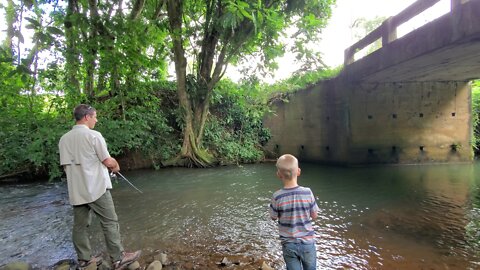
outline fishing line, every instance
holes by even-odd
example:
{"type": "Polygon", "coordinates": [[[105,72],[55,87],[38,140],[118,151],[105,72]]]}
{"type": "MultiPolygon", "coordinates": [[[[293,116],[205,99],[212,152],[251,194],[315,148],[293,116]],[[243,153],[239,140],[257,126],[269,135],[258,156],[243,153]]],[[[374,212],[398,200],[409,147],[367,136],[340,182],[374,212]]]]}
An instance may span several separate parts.
{"type": "MultiPolygon", "coordinates": [[[[144,193],[134,185],[124,176],[119,172],[116,172],[116,174],[120,175],[123,180],[124,180],[131,186],[140,193],[144,193]]],[[[115,176],[115,172],[114,174],[112,171],[111,176],[115,176]]]]}

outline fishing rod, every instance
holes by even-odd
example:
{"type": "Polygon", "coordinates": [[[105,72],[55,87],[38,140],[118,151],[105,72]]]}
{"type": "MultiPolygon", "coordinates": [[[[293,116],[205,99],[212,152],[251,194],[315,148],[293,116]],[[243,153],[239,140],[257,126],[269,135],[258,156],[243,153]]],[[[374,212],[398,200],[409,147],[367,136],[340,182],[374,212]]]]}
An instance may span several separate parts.
{"type": "MultiPolygon", "coordinates": [[[[119,172],[117,172],[115,173],[121,176],[122,179],[123,177],[123,181],[124,180],[131,186],[140,193],[144,193],[134,185],[124,176],[119,172]]],[[[112,171],[111,175],[113,176],[116,174],[114,173],[112,171]]]]}

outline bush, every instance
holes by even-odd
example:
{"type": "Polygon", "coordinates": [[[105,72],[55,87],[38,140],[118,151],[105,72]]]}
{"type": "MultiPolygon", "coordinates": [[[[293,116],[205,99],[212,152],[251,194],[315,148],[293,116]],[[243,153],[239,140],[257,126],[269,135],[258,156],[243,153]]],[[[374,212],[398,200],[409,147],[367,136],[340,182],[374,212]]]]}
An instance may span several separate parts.
{"type": "Polygon", "coordinates": [[[253,163],[262,160],[264,156],[262,146],[270,137],[269,130],[263,127],[262,122],[264,114],[268,108],[264,101],[264,95],[255,84],[237,85],[227,80],[223,80],[219,85],[214,93],[211,108],[211,115],[208,119],[206,124],[204,138],[204,144],[215,156],[222,164],[241,163],[253,163]]]}
{"type": "Polygon", "coordinates": [[[477,154],[478,154],[480,150],[480,117],[479,119],[480,111],[480,80],[477,80],[472,82],[472,125],[473,129],[472,140],[472,145],[476,155],[477,154]]]}

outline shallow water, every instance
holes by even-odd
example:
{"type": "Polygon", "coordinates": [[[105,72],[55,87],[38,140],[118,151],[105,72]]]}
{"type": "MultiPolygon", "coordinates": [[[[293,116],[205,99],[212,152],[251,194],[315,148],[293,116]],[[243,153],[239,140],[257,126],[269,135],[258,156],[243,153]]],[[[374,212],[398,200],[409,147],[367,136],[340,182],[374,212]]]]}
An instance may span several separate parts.
{"type": "MultiPolygon", "coordinates": [[[[318,236],[318,269],[478,269],[480,265],[479,250],[469,243],[466,227],[472,225],[472,215],[480,204],[480,163],[459,165],[404,166],[348,168],[301,164],[302,172],[299,183],[312,189],[322,210],[314,226],[318,236]]],[[[268,205],[271,194],[282,185],[274,174],[274,163],[202,169],[169,168],[156,171],[146,170],[123,173],[129,180],[144,192],[140,194],[119,179],[112,192],[120,222],[124,246],[128,249],[142,249],[146,257],[160,250],[191,261],[217,254],[219,258],[230,255],[241,255],[265,260],[279,269],[283,267],[276,225],[268,216],[268,205]]],[[[14,261],[28,261],[38,268],[44,268],[62,259],[74,258],[70,229],[72,221],[65,183],[6,186],[0,187],[0,265],[14,261]]],[[[92,235],[92,245],[97,252],[104,251],[103,239],[97,221],[92,226],[97,229],[92,235]]]]}

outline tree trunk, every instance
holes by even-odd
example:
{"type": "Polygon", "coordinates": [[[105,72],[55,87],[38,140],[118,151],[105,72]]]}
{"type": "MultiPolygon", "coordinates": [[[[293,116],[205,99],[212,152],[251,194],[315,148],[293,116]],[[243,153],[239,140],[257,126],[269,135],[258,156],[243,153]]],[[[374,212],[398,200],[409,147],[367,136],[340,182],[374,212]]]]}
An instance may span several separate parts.
{"type": "Polygon", "coordinates": [[[12,40],[14,36],[15,30],[14,25],[17,19],[16,20],[15,13],[15,8],[13,0],[8,0],[8,6],[6,7],[6,11],[7,35],[4,42],[4,45],[7,50],[8,47],[9,51],[9,56],[13,56],[14,52],[13,48],[13,44],[12,40]]]}
{"type": "Polygon", "coordinates": [[[87,54],[85,55],[86,63],[85,93],[87,96],[93,98],[95,94],[94,91],[94,81],[96,66],[96,62],[98,46],[97,36],[99,31],[100,19],[97,7],[98,3],[97,0],[88,0],[89,9],[90,13],[90,34],[88,38],[87,46],[88,50],[87,54]]]}
{"type": "Polygon", "coordinates": [[[177,83],[177,92],[179,100],[179,104],[184,118],[183,141],[182,148],[179,156],[169,162],[165,165],[180,165],[190,167],[209,167],[213,162],[212,157],[207,153],[199,148],[196,141],[197,137],[194,127],[194,117],[191,102],[187,92],[186,79],[186,63],[185,52],[182,43],[183,42],[181,34],[182,26],[182,1],[174,0],[167,0],[167,7],[170,29],[170,35],[172,36],[174,57],[177,83]]]}
{"type": "Polygon", "coordinates": [[[80,85],[78,77],[78,72],[80,68],[79,55],[77,48],[77,43],[76,36],[74,32],[74,23],[72,20],[72,16],[79,12],[75,9],[77,5],[76,0],[68,0],[66,16],[64,24],[65,28],[66,48],[66,76],[68,81],[67,86],[67,93],[77,96],[80,92],[80,85]]]}
{"type": "Polygon", "coordinates": [[[136,0],[134,3],[130,16],[130,19],[133,20],[137,20],[139,17],[143,9],[145,4],[145,0],[136,0]]]}
{"type": "Polygon", "coordinates": [[[205,125],[209,111],[210,100],[214,87],[224,74],[224,69],[226,66],[225,57],[227,45],[222,48],[215,64],[215,68],[213,69],[214,64],[215,52],[219,42],[218,34],[213,25],[205,36],[200,55],[200,62],[199,64],[200,68],[197,76],[198,78],[199,86],[202,90],[202,98],[195,110],[196,114],[195,123],[197,123],[197,131],[196,141],[197,145],[201,145],[205,125]]]}
{"type": "Polygon", "coordinates": [[[206,121],[209,111],[210,98],[212,90],[206,88],[206,92],[204,100],[197,107],[195,111],[195,123],[197,124],[196,129],[196,136],[195,141],[198,146],[201,146],[202,142],[205,125],[206,121]]]}

